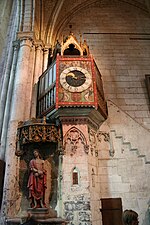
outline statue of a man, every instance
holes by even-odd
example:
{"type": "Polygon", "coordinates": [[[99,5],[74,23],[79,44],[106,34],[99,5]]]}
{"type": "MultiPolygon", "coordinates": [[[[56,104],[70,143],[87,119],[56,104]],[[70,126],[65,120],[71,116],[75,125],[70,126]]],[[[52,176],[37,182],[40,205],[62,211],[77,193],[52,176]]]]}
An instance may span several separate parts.
{"type": "Polygon", "coordinates": [[[30,173],[28,181],[29,194],[30,204],[31,208],[44,208],[46,207],[45,200],[45,191],[47,187],[46,180],[47,175],[46,172],[47,172],[44,167],[44,160],[41,159],[41,156],[38,150],[36,148],[33,153],[34,153],[34,159],[31,160],[29,165],[30,169],[30,173]]]}

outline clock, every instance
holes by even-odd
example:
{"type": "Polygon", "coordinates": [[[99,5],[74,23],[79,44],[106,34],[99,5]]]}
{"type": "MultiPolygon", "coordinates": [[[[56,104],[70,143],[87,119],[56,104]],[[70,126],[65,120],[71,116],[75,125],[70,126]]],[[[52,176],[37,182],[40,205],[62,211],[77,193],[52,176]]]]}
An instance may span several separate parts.
{"type": "Polygon", "coordinates": [[[90,87],[91,83],[92,83],[92,79],[90,74],[87,70],[80,67],[70,67],[66,69],[60,74],[60,83],[64,89],[70,92],[82,92],[90,87]]]}

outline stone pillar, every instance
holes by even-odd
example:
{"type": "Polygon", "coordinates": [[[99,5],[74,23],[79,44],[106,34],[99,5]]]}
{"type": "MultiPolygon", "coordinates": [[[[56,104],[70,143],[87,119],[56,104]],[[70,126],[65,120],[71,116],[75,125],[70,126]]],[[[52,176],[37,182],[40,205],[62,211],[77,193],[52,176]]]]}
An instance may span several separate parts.
{"type": "MultiPolygon", "coordinates": [[[[0,79],[0,137],[2,131],[4,115],[6,103],[7,94],[10,76],[11,66],[12,66],[13,54],[13,41],[16,40],[16,34],[18,23],[18,18],[17,5],[17,1],[12,1],[11,12],[10,18],[10,23],[8,27],[8,34],[5,38],[5,41],[7,44],[6,48],[2,55],[2,60],[0,66],[0,74],[1,72],[0,79]],[[14,25],[15,23],[15,27],[14,25]]],[[[3,12],[7,20],[8,14],[7,10],[8,10],[11,3],[10,4],[11,1],[10,1],[6,3],[7,7],[3,7],[3,11],[4,9],[6,10],[5,13],[3,12]]],[[[0,1],[3,2],[2,5],[4,5],[4,2],[7,2],[5,1],[0,1]]],[[[3,31],[1,30],[2,35],[4,35],[3,31]]],[[[3,23],[1,23],[1,27],[3,27],[3,23]]],[[[1,46],[5,43],[1,44],[1,46]]]]}
{"type": "MultiPolygon", "coordinates": [[[[64,152],[62,170],[63,177],[62,182],[62,194],[63,210],[63,214],[66,219],[74,224],[81,224],[86,223],[91,224],[91,218],[90,195],[90,177],[88,148],[89,144],[88,129],[87,124],[82,124],[85,122],[79,120],[76,118],[74,119],[79,122],[73,123],[63,123],[62,127],[63,131],[63,144],[64,152]]],[[[69,122],[71,120],[69,117],[69,122]]]]}
{"type": "MultiPolygon", "coordinates": [[[[37,100],[36,98],[34,99],[33,98],[34,86],[35,86],[33,82],[34,82],[34,77],[33,73],[34,75],[35,63],[35,45],[33,45],[31,49],[30,59],[29,60],[30,64],[29,68],[29,72],[28,72],[30,76],[28,77],[27,88],[28,92],[26,94],[26,113],[25,118],[31,117],[29,118],[35,117],[35,113],[33,117],[31,113],[32,105],[32,101],[35,104],[37,100]],[[29,117],[29,113],[30,111],[30,115],[29,117]]],[[[35,97],[38,97],[37,96],[37,92],[36,90],[35,97]]],[[[36,110],[35,108],[35,112],[36,114],[36,110]]]]}
{"type": "Polygon", "coordinates": [[[63,137],[63,146],[64,152],[62,166],[62,187],[61,185],[62,193],[62,208],[64,217],[71,223],[76,224],[99,224],[100,220],[100,214],[99,210],[100,206],[99,194],[100,192],[98,178],[98,153],[97,136],[98,122],[97,124],[93,121],[87,117],[81,118],[83,117],[60,117],[62,123],[63,137]]]}
{"type": "Polygon", "coordinates": [[[49,50],[48,49],[44,49],[43,54],[44,54],[43,58],[44,56],[43,65],[43,70],[44,72],[47,68],[48,64],[48,56],[49,50]]]}
{"type": "Polygon", "coordinates": [[[12,95],[14,84],[15,75],[17,60],[18,52],[19,42],[17,41],[15,42],[14,43],[14,52],[12,65],[10,74],[10,78],[8,87],[7,98],[5,108],[4,118],[3,121],[3,125],[1,139],[1,146],[0,157],[3,161],[5,157],[5,155],[6,143],[8,126],[10,113],[10,109],[12,97],[12,95]]]}
{"type": "Polygon", "coordinates": [[[40,75],[41,75],[43,71],[42,70],[43,56],[42,45],[36,45],[36,47],[35,52],[36,50],[35,55],[35,65],[34,80],[34,84],[38,82],[38,79],[40,75]]]}
{"type": "Polygon", "coordinates": [[[10,72],[13,56],[13,48],[14,47],[10,46],[10,50],[7,61],[6,65],[6,69],[5,71],[3,83],[2,83],[1,87],[2,91],[1,89],[0,102],[0,136],[1,134],[1,133],[3,125],[3,121],[5,108],[7,93],[9,80],[10,72]]]}
{"type": "Polygon", "coordinates": [[[35,66],[34,70],[33,87],[32,95],[31,112],[31,117],[36,117],[36,109],[37,97],[38,85],[37,85],[39,77],[42,74],[43,70],[43,55],[42,44],[41,46],[40,44],[35,46],[35,66]]]}
{"type": "Polygon", "coordinates": [[[61,149],[59,157],[59,166],[58,171],[59,175],[58,180],[58,203],[56,209],[57,207],[57,212],[59,217],[63,217],[62,202],[62,181],[63,177],[62,170],[63,154],[62,149],[61,149]]]}
{"type": "Polygon", "coordinates": [[[29,73],[30,62],[29,62],[32,44],[32,41],[29,39],[22,39],[20,43],[20,47],[19,52],[17,65],[16,70],[16,75],[14,88],[12,105],[11,114],[11,120],[17,120],[17,121],[29,119],[29,112],[28,114],[28,118],[25,118],[26,106],[26,92],[30,90],[27,90],[27,88],[28,79],[33,75],[29,73]]]}
{"type": "Polygon", "coordinates": [[[15,216],[18,212],[20,208],[21,194],[19,191],[19,158],[15,156],[16,142],[16,134],[18,123],[19,121],[29,119],[26,115],[30,115],[30,112],[26,113],[26,92],[31,91],[27,89],[27,83],[29,78],[33,74],[29,74],[29,70],[28,70],[30,63],[29,61],[31,52],[32,40],[22,38],[20,42],[20,47],[18,55],[18,59],[16,69],[16,74],[13,91],[11,109],[10,116],[10,120],[8,128],[6,147],[6,152],[5,156],[6,166],[3,196],[2,211],[3,215],[11,217],[15,216]]]}

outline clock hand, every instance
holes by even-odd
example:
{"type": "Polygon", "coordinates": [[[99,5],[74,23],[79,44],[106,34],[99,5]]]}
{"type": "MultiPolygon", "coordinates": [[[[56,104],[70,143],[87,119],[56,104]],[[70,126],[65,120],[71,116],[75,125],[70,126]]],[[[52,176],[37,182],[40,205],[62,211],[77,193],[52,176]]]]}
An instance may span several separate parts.
{"type": "Polygon", "coordinates": [[[77,79],[80,80],[85,80],[85,77],[82,77],[78,76],[77,79]]]}
{"type": "Polygon", "coordinates": [[[74,79],[79,79],[74,75],[76,74],[69,72],[71,73],[69,73],[65,76],[70,77],[72,77],[74,79]]]}

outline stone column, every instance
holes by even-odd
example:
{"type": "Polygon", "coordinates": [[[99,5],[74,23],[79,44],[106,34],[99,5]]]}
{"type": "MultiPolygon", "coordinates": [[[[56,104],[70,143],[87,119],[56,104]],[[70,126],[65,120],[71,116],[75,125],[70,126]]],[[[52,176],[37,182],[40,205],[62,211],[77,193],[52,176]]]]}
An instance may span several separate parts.
{"type": "Polygon", "coordinates": [[[88,129],[87,124],[83,124],[84,120],[81,120],[73,117],[71,122],[71,118],[66,119],[66,117],[62,123],[63,137],[63,143],[64,153],[62,167],[62,172],[63,176],[61,190],[62,188],[62,198],[63,206],[62,204],[63,215],[65,215],[66,219],[70,221],[70,223],[75,224],[91,224],[91,211],[90,204],[91,206],[90,197],[91,193],[90,192],[90,166],[89,162],[90,157],[87,150],[89,145],[88,129]],[[76,124],[72,121],[75,119],[76,120],[76,124]],[[82,200],[82,205],[79,204],[82,200]],[[73,172],[76,171],[76,174],[73,172]]]}
{"type": "MultiPolygon", "coordinates": [[[[6,165],[4,185],[3,195],[2,210],[3,215],[11,217],[13,217],[16,215],[20,208],[21,194],[19,191],[19,158],[15,156],[16,142],[16,134],[18,123],[19,121],[27,119],[25,115],[27,116],[26,109],[26,97],[27,87],[28,78],[33,75],[28,73],[28,70],[30,63],[29,61],[30,57],[32,42],[32,40],[22,38],[20,41],[20,47],[18,55],[18,59],[16,69],[16,76],[15,78],[13,91],[11,109],[10,116],[10,120],[8,128],[6,147],[6,152],[5,157],[6,165]]],[[[29,116],[30,112],[28,112],[29,116]]]]}
{"type": "Polygon", "coordinates": [[[11,120],[16,120],[18,121],[27,119],[30,117],[26,118],[24,117],[26,110],[26,92],[30,90],[27,90],[27,88],[28,78],[29,80],[32,75],[33,74],[29,74],[29,70],[30,62],[29,62],[32,44],[32,41],[28,39],[22,39],[20,43],[20,47],[19,52],[17,65],[16,70],[16,75],[14,88],[13,93],[13,97],[11,113],[11,120]]]}
{"type": "Polygon", "coordinates": [[[3,121],[5,108],[6,100],[7,93],[10,73],[11,67],[13,56],[13,48],[11,45],[10,48],[9,54],[7,59],[6,68],[4,75],[4,79],[2,84],[1,87],[2,91],[1,89],[0,102],[0,136],[1,134],[1,133],[3,125],[3,121]]]}
{"type": "Polygon", "coordinates": [[[6,141],[7,134],[9,119],[10,113],[10,109],[12,97],[12,95],[14,84],[15,75],[16,67],[18,52],[19,43],[20,42],[16,41],[14,43],[14,50],[13,59],[10,75],[9,86],[8,84],[7,98],[5,108],[3,123],[3,124],[1,139],[0,157],[3,161],[5,157],[6,141]]]}
{"type": "MultiPolygon", "coordinates": [[[[26,92],[26,113],[25,118],[31,117],[30,118],[37,116],[36,115],[32,116],[31,113],[32,106],[32,102],[34,103],[32,98],[33,98],[34,85],[33,81],[34,83],[34,77],[33,73],[34,75],[35,63],[35,45],[33,45],[31,49],[30,59],[29,60],[30,64],[29,68],[29,72],[28,73],[32,76],[29,76],[27,84],[27,88],[28,92],[26,92]],[[30,115],[29,117],[29,113],[30,111],[30,115]]],[[[37,92],[36,91],[35,96],[37,96],[37,92]]],[[[38,99],[34,99],[36,103],[37,100],[38,99]]],[[[35,112],[36,114],[36,111],[35,112]]]]}
{"type": "Polygon", "coordinates": [[[34,84],[38,82],[38,79],[39,77],[42,73],[43,72],[42,69],[43,56],[42,45],[36,45],[36,49],[35,52],[36,50],[35,55],[35,65],[34,80],[34,84]]]}
{"type": "Polygon", "coordinates": [[[44,49],[43,51],[44,57],[43,55],[44,59],[43,62],[44,60],[43,65],[43,70],[44,72],[47,68],[48,64],[48,53],[49,53],[48,49],[44,49]]]}
{"type": "Polygon", "coordinates": [[[59,149],[60,154],[59,155],[59,166],[58,170],[59,174],[58,181],[58,199],[57,212],[59,217],[63,217],[62,202],[62,181],[63,177],[62,170],[63,154],[62,147],[61,150],[59,149]]]}
{"type": "Polygon", "coordinates": [[[42,45],[40,44],[35,46],[35,66],[34,70],[33,87],[32,95],[31,112],[31,117],[36,117],[36,109],[37,97],[38,85],[37,85],[39,77],[42,74],[43,70],[43,54],[42,45]]]}
{"type": "MultiPolygon", "coordinates": [[[[10,23],[8,27],[8,34],[6,38],[5,39],[6,44],[7,42],[6,51],[3,52],[2,58],[2,63],[0,66],[0,72],[2,77],[0,79],[0,137],[2,131],[4,115],[6,103],[7,94],[9,81],[10,77],[10,73],[12,64],[13,56],[13,41],[16,40],[16,34],[18,23],[19,12],[17,12],[17,1],[12,1],[12,12],[10,16],[10,23]]],[[[5,4],[8,5],[9,5],[10,2],[9,2],[5,4]]],[[[6,9],[8,7],[7,5],[6,9]]],[[[5,2],[4,0],[3,2],[5,2]]],[[[2,43],[1,44],[2,46],[2,43]]]]}

